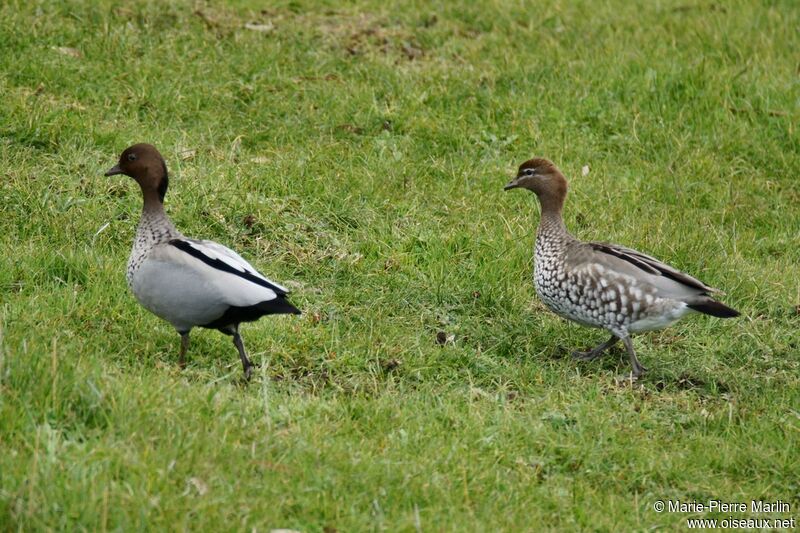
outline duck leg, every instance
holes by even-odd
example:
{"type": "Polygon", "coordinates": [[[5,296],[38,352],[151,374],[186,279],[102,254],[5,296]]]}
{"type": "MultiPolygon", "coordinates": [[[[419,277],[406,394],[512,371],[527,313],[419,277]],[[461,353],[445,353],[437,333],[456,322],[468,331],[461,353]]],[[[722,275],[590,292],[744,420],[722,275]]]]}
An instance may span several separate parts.
{"type": "Polygon", "coordinates": [[[588,351],[573,351],[572,355],[576,360],[587,361],[591,361],[601,356],[603,352],[614,345],[620,340],[617,336],[612,334],[611,338],[607,341],[588,351]]]}
{"type": "Polygon", "coordinates": [[[630,336],[625,336],[621,338],[626,348],[631,362],[632,368],[632,374],[633,378],[639,378],[647,369],[639,362],[634,349],[630,336]]]}
{"type": "Polygon", "coordinates": [[[179,356],[179,366],[182,370],[186,367],[185,356],[189,346],[189,331],[180,334],[181,338],[181,344],[179,356]]]}
{"type": "Polygon", "coordinates": [[[238,330],[238,325],[233,327],[233,342],[239,353],[243,368],[245,379],[249,382],[252,372],[253,364],[247,356],[242,339],[238,330]]]}

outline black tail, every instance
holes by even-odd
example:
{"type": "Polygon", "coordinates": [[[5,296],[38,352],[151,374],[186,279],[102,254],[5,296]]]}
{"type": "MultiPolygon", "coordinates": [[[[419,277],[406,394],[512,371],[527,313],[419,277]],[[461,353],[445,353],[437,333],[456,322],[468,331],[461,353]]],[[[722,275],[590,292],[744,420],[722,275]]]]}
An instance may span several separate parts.
{"type": "Polygon", "coordinates": [[[284,297],[278,297],[278,298],[258,304],[257,307],[265,314],[301,314],[301,311],[293,305],[284,297]]]}
{"type": "Polygon", "coordinates": [[[279,296],[279,297],[250,306],[241,307],[235,306],[230,306],[221,317],[207,324],[202,325],[199,327],[223,330],[229,326],[238,324],[244,322],[251,322],[257,320],[262,316],[274,314],[301,314],[301,311],[291,304],[286,298],[279,296]]]}
{"type": "Polygon", "coordinates": [[[716,317],[723,318],[731,318],[739,316],[741,315],[738,311],[710,298],[707,299],[707,300],[687,305],[692,309],[699,312],[716,317]]]}

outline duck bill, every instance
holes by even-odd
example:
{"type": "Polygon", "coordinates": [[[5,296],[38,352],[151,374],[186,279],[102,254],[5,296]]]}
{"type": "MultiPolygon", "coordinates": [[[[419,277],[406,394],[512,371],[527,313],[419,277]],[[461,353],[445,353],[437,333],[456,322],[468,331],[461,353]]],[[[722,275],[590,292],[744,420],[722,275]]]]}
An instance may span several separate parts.
{"type": "Polygon", "coordinates": [[[117,175],[123,174],[123,170],[120,168],[119,164],[117,164],[103,174],[107,177],[117,175]]]}
{"type": "Polygon", "coordinates": [[[519,187],[519,184],[516,179],[514,179],[505,185],[503,189],[506,191],[519,187]]]}

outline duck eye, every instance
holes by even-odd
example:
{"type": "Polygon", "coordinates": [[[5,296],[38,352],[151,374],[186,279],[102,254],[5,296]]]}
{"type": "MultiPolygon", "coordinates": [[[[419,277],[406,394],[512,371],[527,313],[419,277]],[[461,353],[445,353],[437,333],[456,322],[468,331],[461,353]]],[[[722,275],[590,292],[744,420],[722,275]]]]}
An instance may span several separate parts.
{"type": "Polygon", "coordinates": [[[534,174],[534,169],[529,168],[527,169],[526,169],[524,173],[529,176],[534,174]]]}
{"type": "Polygon", "coordinates": [[[132,153],[131,153],[129,154],[128,154],[127,158],[129,161],[133,161],[137,159],[137,158],[136,154],[132,153]]]}

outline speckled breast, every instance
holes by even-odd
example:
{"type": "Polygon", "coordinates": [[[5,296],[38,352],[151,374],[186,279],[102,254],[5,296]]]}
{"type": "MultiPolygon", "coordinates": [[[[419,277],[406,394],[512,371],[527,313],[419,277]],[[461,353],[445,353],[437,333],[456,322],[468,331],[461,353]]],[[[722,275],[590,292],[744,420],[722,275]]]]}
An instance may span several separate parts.
{"type": "Polygon", "coordinates": [[[149,253],[155,245],[166,242],[173,238],[181,236],[174,228],[169,220],[162,214],[151,215],[144,213],[139,223],[127,266],[126,277],[129,288],[133,288],[133,281],[136,273],[146,259],[149,253]]]}
{"type": "Polygon", "coordinates": [[[587,326],[615,329],[625,324],[627,317],[617,314],[618,306],[610,301],[614,295],[599,283],[597,277],[587,270],[574,271],[567,268],[564,258],[564,246],[559,242],[551,242],[547,239],[537,239],[535,252],[534,283],[538,295],[545,305],[560,316],[587,326]]]}
{"type": "Polygon", "coordinates": [[[562,264],[551,262],[541,261],[537,258],[534,268],[534,283],[538,296],[547,307],[560,316],[588,326],[603,327],[592,316],[591,309],[579,304],[581,300],[577,286],[570,282],[576,281],[568,276],[562,264]]]}
{"type": "Polygon", "coordinates": [[[127,283],[130,288],[133,288],[133,280],[136,273],[146,257],[147,249],[145,249],[135,243],[128,261],[126,273],[126,277],[127,283]]]}

